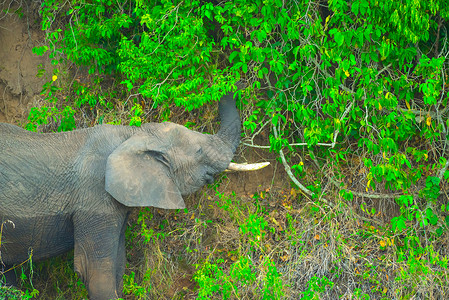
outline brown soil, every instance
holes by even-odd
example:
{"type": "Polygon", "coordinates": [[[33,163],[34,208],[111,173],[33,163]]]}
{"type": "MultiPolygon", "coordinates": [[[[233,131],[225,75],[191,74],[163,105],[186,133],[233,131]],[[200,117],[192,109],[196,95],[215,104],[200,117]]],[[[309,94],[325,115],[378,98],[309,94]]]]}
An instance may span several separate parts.
{"type": "Polygon", "coordinates": [[[277,190],[286,188],[287,176],[283,167],[276,159],[275,155],[271,155],[266,150],[262,150],[251,148],[245,148],[241,147],[234,160],[239,163],[247,163],[270,162],[270,165],[261,170],[249,172],[234,172],[228,175],[230,179],[230,185],[229,190],[235,191],[236,194],[240,196],[247,196],[269,190],[277,190]]]}
{"type": "MultiPolygon", "coordinates": [[[[44,34],[40,29],[37,12],[37,8],[23,4],[21,10],[17,11],[17,5],[13,2],[8,1],[0,5],[0,97],[0,122],[16,123],[20,123],[26,120],[27,113],[32,103],[40,98],[39,94],[45,81],[49,79],[44,76],[40,78],[36,76],[39,68],[51,69],[50,59],[44,56],[38,56],[32,52],[33,47],[40,46],[41,41],[44,39],[44,34]]],[[[37,1],[36,3],[27,5],[38,5],[37,1]]]]}

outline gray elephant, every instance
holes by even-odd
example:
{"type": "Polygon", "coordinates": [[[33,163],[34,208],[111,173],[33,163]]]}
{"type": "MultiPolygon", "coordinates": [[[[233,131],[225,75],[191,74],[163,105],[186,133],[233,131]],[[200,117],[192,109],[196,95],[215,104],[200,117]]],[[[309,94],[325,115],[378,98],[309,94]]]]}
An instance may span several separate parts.
{"type": "Polygon", "coordinates": [[[179,209],[185,207],[182,196],[195,192],[207,183],[212,183],[215,175],[227,168],[239,143],[241,127],[238,113],[232,93],[223,97],[219,104],[221,127],[216,135],[202,134],[172,123],[150,123],[137,127],[107,125],[61,133],[38,134],[26,131],[16,126],[0,123],[0,215],[3,226],[1,245],[1,259],[5,269],[28,259],[31,250],[34,261],[46,259],[74,249],[74,262],[75,270],[86,285],[90,299],[115,299],[121,296],[122,285],[125,263],[125,233],[126,221],[131,207],[151,206],[167,209],[179,209]]]}

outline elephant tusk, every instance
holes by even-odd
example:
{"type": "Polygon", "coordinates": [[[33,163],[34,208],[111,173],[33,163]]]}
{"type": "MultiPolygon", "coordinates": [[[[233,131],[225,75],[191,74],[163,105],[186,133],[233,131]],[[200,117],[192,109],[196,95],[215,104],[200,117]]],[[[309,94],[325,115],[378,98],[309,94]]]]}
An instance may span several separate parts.
{"type": "Polygon", "coordinates": [[[233,163],[231,162],[228,167],[225,171],[229,172],[232,171],[250,171],[259,170],[271,164],[269,163],[271,162],[266,162],[250,164],[241,164],[233,163]]]}

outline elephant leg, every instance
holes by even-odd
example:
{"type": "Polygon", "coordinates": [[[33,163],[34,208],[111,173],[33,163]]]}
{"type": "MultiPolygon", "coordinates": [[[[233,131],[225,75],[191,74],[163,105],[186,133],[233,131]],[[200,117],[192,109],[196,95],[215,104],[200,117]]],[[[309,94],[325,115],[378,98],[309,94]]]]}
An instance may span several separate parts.
{"type": "Polygon", "coordinates": [[[116,258],[117,264],[116,277],[117,291],[122,292],[123,290],[123,277],[125,269],[126,261],[125,237],[126,226],[126,222],[127,218],[126,218],[121,230],[118,247],[117,256],[117,260],[116,258]]]}
{"type": "Polygon", "coordinates": [[[86,215],[85,214],[81,217],[74,217],[74,234],[75,242],[74,261],[75,271],[79,274],[87,289],[91,300],[115,299],[120,298],[122,291],[117,289],[117,269],[120,268],[117,264],[120,237],[125,218],[124,216],[86,215]]]}

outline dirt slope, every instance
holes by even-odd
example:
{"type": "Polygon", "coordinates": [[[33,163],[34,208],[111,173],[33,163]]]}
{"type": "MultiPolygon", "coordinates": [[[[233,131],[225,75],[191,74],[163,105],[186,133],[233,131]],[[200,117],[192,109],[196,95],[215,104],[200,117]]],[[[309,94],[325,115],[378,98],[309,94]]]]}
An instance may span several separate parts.
{"type": "MultiPolygon", "coordinates": [[[[48,78],[36,76],[40,68],[51,68],[50,60],[46,57],[42,57],[38,56],[32,52],[32,48],[40,45],[44,38],[44,33],[40,30],[39,17],[37,14],[37,7],[32,7],[24,4],[22,8],[18,10],[14,2],[8,2],[3,3],[0,7],[0,97],[0,122],[17,123],[26,120],[27,112],[32,103],[40,99],[39,93],[43,84],[48,78]],[[24,12],[26,9],[28,13],[24,12]]],[[[37,3],[28,5],[39,5],[37,3]]]]}

